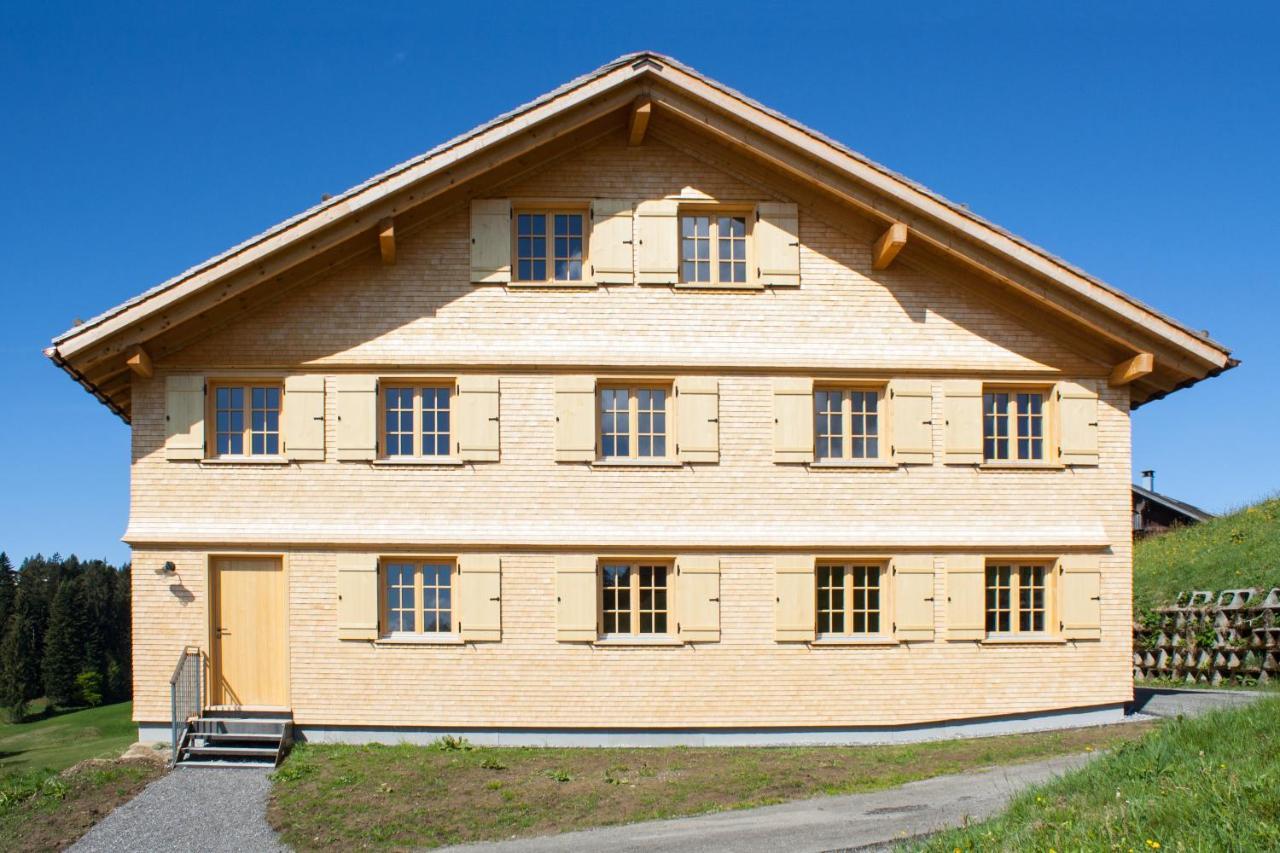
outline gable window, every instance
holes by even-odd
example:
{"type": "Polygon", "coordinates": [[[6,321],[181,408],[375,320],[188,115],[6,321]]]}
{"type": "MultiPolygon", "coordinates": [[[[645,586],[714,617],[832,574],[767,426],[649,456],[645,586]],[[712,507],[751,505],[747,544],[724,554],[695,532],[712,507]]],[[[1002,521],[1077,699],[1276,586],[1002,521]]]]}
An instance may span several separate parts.
{"type": "Polygon", "coordinates": [[[881,633],[882,609],[881,587],[884,566],[876,564],[818,564],[817,569],[817,631],[820,636],[846,636],[875,635],[881,633]]]}
{"type": "Polygon", "coordinates": [[[382,390],[383,412],[383,439],[384,455],[389,458],[440,457],[450,455],[450,427],[451,387],[436,385],[384,385],[382,390]]]}
{"type": "Polygon", "coordinates": [[[1007,564],[989,564],[986,568],[986,629],[988,633],[1001,634],[1036,633],[1045,631],[1046,609],[1046,581],[1050,568],[1043,564],[1007,564]]]}
{"type": "Polygon", "coordinates": [[[214,450],[216,456],[273,456],[280,454],[280,421],[282,390],[279,385],[242,385],[218,384],[213,386],[214,432],[214,450]]]}
{"type": "Polygon", "coordinates": [[[669,616],[668,583],[670,572],[670,564],[641,562],[606,562],[601,567],[601,600],[602,632],[606,637],[615,636],[664,635],[668,633],[669,616]]]}
{"type": "Polygon", "coordinates": [[[1045,457],[1045,393],[1039,390],[1027,389],[985,389],[983,397],[983,414],[984,460],[988,462],[997,461],[1016,461],[1020,462],[1043,461],[1045,457]]]}
{"type": "Polygon", "coordinates": [[[583,282],[584,250],[584,224],[585,214],[581,211],[530,211],[519,211],[515,214],[516,238],[515,254],[516,280],[522,282],[583,282]]]}
{"type": "Polygon", "coordinates": [[[880,409],[884,396],[878,389],[828,389],[814,390],[815,455],[817,460],[855,460],[878,459],[880,455],[880,409]]]}
{"type": "Polygon", "coordinates": [[[670,399],[669,389],[665,387],[602,387],[599,392],[599,441],[600,455],[606,459],[661,459],[668,457],[668,407],[670,399]]]}
{"type": "Polygon", "coordinates": [[[454,563],[448,560],[396,559],[385,559],[382,564],[383,592],[383,616],[384,634],[444,634],[453,632],[452,585],[454,574],[454,563]]]}
{"type": "Polygon", "coordinates": [[[745,284],[747,280],[747,215],[689,211],[680,214],[680,259],[681,279],[684,283],[716,285],[731,284],[745,284]]]}

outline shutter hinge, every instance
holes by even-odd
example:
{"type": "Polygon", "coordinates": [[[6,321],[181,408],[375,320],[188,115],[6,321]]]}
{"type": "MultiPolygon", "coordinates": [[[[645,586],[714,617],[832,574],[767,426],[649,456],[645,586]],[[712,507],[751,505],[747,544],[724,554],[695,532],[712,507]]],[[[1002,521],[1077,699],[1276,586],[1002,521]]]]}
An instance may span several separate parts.
{"type": "Polygon", "coordinates": [[[892,627],[892,631],[896,634],[896,622],[891,622],[892,627]]]}
{"type": "Polygon", "coordinates": [[[707,599],[711,602],[720,603],[720,598],[718,596],[707,599]]]}
{"type": "Polygon", "coordinates": [[[935,598],[931,596],[931,597],[924,598],[923,601],[930,602],[934,602],[935,598]]]}
{"type": "Polygon", "coordinates": [[[1060,623],[1060,631],[1061,631],[1065,630],[1065,626],[1063,622],[1061,620],[1060,623]]]}

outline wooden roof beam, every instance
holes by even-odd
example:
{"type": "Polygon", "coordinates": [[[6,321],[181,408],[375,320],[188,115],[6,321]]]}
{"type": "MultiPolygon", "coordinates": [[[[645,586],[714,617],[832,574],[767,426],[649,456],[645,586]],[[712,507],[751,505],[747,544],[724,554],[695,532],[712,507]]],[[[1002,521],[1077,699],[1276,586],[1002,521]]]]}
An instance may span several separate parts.
{"type": "Polygon", "coordinates": [[[1116,365],[1110,374],[1109,384],[1115,387],[1127,385],[1151,374],[1154,370],[1154,354],[1147,352],[1142,352],[1116,365]]]}
{"type": "Polygon", "coordinates": [[[394,220],[389,217],[381,220],[378,224],[378,239],[382,261],[384,265],[394,265],[396,260],[396,250],[394,220]]]}
{"type": "Polygon", "coordinates": [[[642,144],[650,121],[652,110],[652,100],[645,94],[637,98],[633,103],[631,108],[628,126],[628,138],[630,146],[637,146],[642,144]]]}
{"type": "Polygon", "coordinates": [[[876,242],[873,248],[873,270],[883,270],[888,268],[901,250],[906,244],[908,237],[908,229],[906,225],[900,222],[895,222],[890,225],[876,242]]]}
{"type": "Polygon", "coordinates": [[[143,378],[151,378],[154,374],[154,368],[151,358],[145,349],[141,346],[135,346],[133,350],[126,360],[126,364],[131,372],[143,378]]]}

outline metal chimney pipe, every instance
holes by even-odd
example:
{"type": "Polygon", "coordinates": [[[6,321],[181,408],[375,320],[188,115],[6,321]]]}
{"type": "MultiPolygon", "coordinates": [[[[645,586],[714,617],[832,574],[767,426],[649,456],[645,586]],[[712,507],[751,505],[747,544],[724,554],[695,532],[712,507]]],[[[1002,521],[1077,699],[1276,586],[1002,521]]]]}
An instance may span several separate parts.
{"type": "Polygon", "coordinates": [[[1150,491],[1154,492],[1154,482],[1155,470],[1145,470],[1141,472],[1141,476],[1146,480],[1146,488],[1150,491]]]}

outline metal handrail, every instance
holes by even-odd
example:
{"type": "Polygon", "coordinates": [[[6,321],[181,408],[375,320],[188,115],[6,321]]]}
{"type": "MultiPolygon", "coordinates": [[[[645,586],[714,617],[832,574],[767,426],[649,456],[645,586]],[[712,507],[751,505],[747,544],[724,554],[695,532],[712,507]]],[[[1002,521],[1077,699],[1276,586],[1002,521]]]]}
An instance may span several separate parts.
{"type": "Polygon", "coordinates": [[[170,680],[171,698],[171,762],[177,762],[180,732],[191,718],[199,715],[203,710],[203,703],[205,695],[205,676],[204,655],[198,647],[186,646],[182,651],[170,680]]]}

